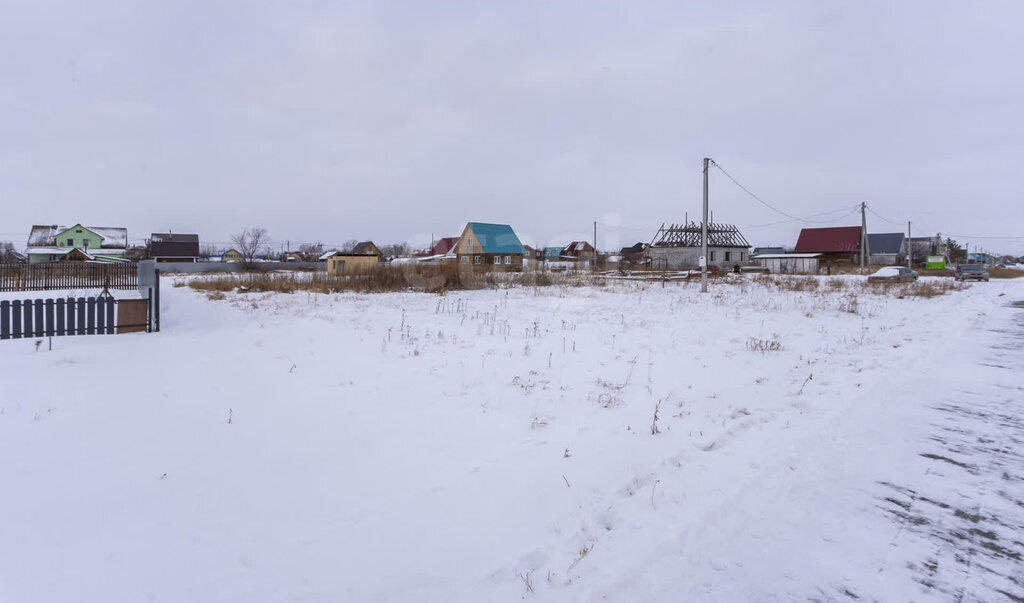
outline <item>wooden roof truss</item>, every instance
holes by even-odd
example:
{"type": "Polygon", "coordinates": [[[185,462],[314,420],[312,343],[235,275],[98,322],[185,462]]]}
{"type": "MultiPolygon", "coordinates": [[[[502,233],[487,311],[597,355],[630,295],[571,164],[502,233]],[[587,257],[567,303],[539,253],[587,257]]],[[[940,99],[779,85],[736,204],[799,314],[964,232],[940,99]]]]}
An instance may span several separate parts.
{"type": "MultiPolygon", "coordinates": [[[[655,246],[680,247],[701,247],[701,237],[702,231],[700,223],[691,221],[685,224],[672,224],[667,227],[663,224],[657,233],[655,246]]],[[[708,227],[708,247],[737,247],[750,248],[749,244],[735,225],[709,222],[708,227]]]]}

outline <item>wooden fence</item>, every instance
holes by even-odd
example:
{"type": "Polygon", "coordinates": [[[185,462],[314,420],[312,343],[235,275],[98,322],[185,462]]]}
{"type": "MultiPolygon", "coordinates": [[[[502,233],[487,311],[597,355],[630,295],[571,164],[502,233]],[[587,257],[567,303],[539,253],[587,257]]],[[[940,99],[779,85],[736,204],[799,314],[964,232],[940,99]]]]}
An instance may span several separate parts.
{"type": "Polygon", "coordinates": [[[0,292],[37,291],[100,288],[127,290],[134,289],[138,286],[137,263],[119,263],[59,262],[57,263],[23,264],[0,264],[0,292]]]}
{"type": "Polygon", "coordinates": [[[119,300],[105,296],[93,297],[0,301],[0,340],[24,338],[37,338],[57,336],[114,334],[149,331],[154,329],[150,299],[127,299],[119,300]]]}

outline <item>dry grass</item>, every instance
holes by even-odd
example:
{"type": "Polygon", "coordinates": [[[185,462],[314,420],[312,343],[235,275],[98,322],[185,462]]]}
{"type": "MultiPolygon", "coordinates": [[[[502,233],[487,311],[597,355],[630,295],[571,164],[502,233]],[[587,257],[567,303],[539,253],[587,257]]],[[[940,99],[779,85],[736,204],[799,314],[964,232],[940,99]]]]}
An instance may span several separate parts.
{"type": "Polygon", "coordinates": [[[991,278],[1008,279],[1024,277],[1024,271],[1008,268],[1004,268],[996,266],[987,268],[991,278]]]}
{"type": "Polygon", "coordinates": [[[604,279],[584,274],[554,274],[539,272],[477,273],[454,265],[408,265],[380,267],[357,275],[332,276],[322,272],[309,273],[271,272],[232,273],[191,279],[186,283],[194,289],[209,292],[268,292],[291,293],[300,291],[320,293],[354,292],[367,293],[403,291],[410,290],[437,293],[456,290],[495,288],[509,286],[523,286],[527,287],[605,285],[604,279]]]}

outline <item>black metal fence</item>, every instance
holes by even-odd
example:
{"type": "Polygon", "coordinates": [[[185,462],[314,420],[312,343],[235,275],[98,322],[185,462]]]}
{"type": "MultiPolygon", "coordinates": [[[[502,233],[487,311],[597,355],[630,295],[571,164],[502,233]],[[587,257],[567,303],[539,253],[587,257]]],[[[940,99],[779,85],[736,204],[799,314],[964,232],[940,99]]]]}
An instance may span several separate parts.
{"type": "Polygon", "coordinates": [[[151,299],[119,300],[104,296],[92,297],[0,301],[0,340],[26,338],[36,338],[57,336],[113,334],[154,330],[154,315],[151,309],[151,299]]]}
{"type": "Polygon", "coordinates": [[[135,289],[138,285],[137,263],[56,262],[35,264],[0,264],[0,292],[35,291],[98,288],[121,290],[135,289]]]}
{"type": "Polygon", "coordinates": [[[59,336],[116,334],[139,332],[155,332],[160,330],[160,286],[159,271],[153,270],[146,292],[146,297],[138,299],[115,299],[109,295],[101,295],[93,297],[75,297],[0,301],[0,340],[59,336]]]}

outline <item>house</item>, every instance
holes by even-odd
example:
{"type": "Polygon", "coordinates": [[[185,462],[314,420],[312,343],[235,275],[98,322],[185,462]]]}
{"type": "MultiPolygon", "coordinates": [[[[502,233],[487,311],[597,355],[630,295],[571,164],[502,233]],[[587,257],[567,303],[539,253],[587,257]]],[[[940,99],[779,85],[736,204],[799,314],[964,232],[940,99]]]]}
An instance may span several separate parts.
{"type": "Polygon", "coordinates": [[[332,252],[326,257],[327,265],[327,274],[334,276],[347,276],[363,274],[370,272],[379,267],[382,259],[380,255],[369,253],[354,253],[332,252]]]}
{"type": "Polygon", "coordinates": [[[383,260],[384,255],[378,247],[371,241],[363,241],[365,242],[360,242],[355,245],[350,253],[352,255],[372,255],[377,257],[378,261],[383,260]]]}
{"type": "Polygon", "coordinates": [[[620,250],[619,254],[621,261],[636,264],[643,261],[643,257],[647,249],[647,245],[641,242],[639,242],[629,247],[624,247],[620,250]]]}
{"type": "Polygon", "coordinates": [[[232,248],[223,253],[221,257],[221,262],[242,262],[246,260],[242,253],[232,248]]]}
{"type": "Polygon", "coordinates": [[[859,261],[861,226],[845,227],[805,228],[801,230],[794,253],[820,253],[819,262],[828,268],[836,264],[852,264],[859,261]]]}
{"type": "Polygon", "coordinates": [[[305,261],[305,255],[301,252],[297,252],[285,251],[280,254],[280,261],[285,262],[298,262],[305,261]]]}
{"type": "MultiPolygon", "coordinates": [[[[662,226],[656,236],[657,242],[646,251],[651,260],[651,267],[655,269],[682,270],[698,269],[702,248],[702,225],[692,221],[684,225],[673,224],[667,228],[662,226]]],[[[707,264],[729,270],[748,263],[750,246],[735,225],[719,223],[708,223],[707,264]]]]}
{"type": "Polygon", "coordinates": [[[820,253],[808,253],[772,254],[760,254],[751,256],[751,260],[757,265],[765,268],[769,273],[780,274],[817,274],[820,268],[819,263],[820,253]]]}
{"type": "Polygon", "coordinates": [[[540,268],[543,257],[543,250],[535,248],[528,245],[523,245],[524,250],[523,265],[524,269],[534,270],[540,268]]]}
{"type": "Polygon", "coordinates": [[[197,234],[152,233],[150,239],[150,257],[157,262],[197,262],[199,257],[199,238],[197,234]]]}
{"type": "Polygon", "coordinates": [[[903,233],[882,233],[878,234],[868,234],[869,265],[876,265],[889,266],[903,263],[906,257],[905,248],[905,238],[903,233]]]}
{"type": "Polygon", "coordinates": [[[911,258],[914,265],[919,265],[926,261],[927,256],[934,255],[946,256],[946,252],[945,245],[940,236],[927,236],[923,237],[908,237],[907,252],[911,254],[911,258]]]}
{"type": "Polygon", "coordinates": [[[107,262],[118,262],[125,261],[125,252],[127,245],[127,229],[116,227],[86,227],[80,224],[69,227],[54,225],[48,226],[34,225],[30,232],[26,253],[30,263],[42,263],[59,261],[74,249],[81,249],[92,261],[107,262]]]}
{"type": "Polygon", "coordinates": [[[521,271],[523,267],[524,248],[511,226],[504,224],[496,224],[476,222],[468,222],[454,249],[460,267],[472,266],[474,271],[521,271]]]}
{"type": "Polygon", "coordinates": [[[429,251],[428,255],[432,256],[447,255],[455,246],[459,239],[458,237],[446,237],[438,240],[429,251]]]}
{"type": "Polygon", "coordinates": [[[786,254],[785,248],[781,246],[772,246],[770,247],[756,247],[751,250],[751,256],[762,255],[766,255],[770,254],[777,255],[786,254]]]}
{"type": "Polygon", "coordinates": [[[560,253],[560,258],[570,260],[590,262],[595,258],[596,254],[595,248],[589,243],[585,241],[574,241],[562,249],[560,253]]]}
{"type": "Polygon", "coordinates": [[[562,247],[545,247],[542,251],[542,259],[545,261],[560,261],[561,253],[564,248],[562,247]]]}

